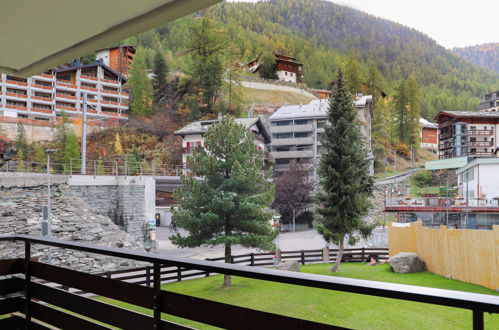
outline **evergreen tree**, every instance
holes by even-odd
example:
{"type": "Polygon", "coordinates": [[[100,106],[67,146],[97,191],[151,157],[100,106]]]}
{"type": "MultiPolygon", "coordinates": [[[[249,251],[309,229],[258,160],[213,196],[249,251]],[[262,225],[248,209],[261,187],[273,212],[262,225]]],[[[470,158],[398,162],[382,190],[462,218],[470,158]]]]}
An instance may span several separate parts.
{"type": "Polygon", "coordinates": [[[145,56],[143,48],[138,48],[130,69],[128,84],[130,87],[130,97],[131,101],[130,106],[132,112],[141,115],[150,115],[152,112],[152,102],[153,90],[151,81],[147,75],[146,69],[147,69],[145,56]]]}
{"type": "Polygon", "coordinates": [[[57,120],[56,129],[56,147],[57,151],[54,156],[54,161],[61,163],[64,163],[64,151],[66,147],[67,139],[69,135],[72,130],[71,124],[67,115],[64,110],[61,115],[57,120]]]}
{"type": "Polygon", "coordinates": [[[394,98],[394,110],[397,132],[398,141],[401,143],[407,144],[409,135],[408,124],[408,98],[406,88],[406,82],[402,79],[396,89],[396,92],[394,98]]]}
{"type": "Polygon", "coordinates": [[[407,126],[408,134],[408,145],[414,149],[415,151],[419,149],[420,145],[420,133],[419,121],[421,116],[420,93],[419,87],[414,74],[411,74],[407,80],[406,85],[408,104],[408,122],[407,126]]]}
{"type": "MultiPolygon", "coordinates": [[[[181,247],[192,247],[223,244],[225,248],[225,263],[231,263],[231,249],[233,244],[263,249],[271,249],[275,246],[271,243],[277,234],[270,225],[272,215],[268,210],[274,196],[273,186],[269,181],[269,173],[263,171],[263,153],[256,148],[253,134],[242,125],[229,118],[223,118],[220,123],[210,127],[205,135],[205,148],[197,148],[189,159],[189,167],[192,171],[193,176],[182,176],[182,184],[175,192],[175,196],[181,206],[174,214],[178,227],[183,228],[188,232],[187,236],[183,236],[179,233],[170,237],[172,242],[181,247]],[[204,177],[203,181],[196,180],[194,176],[204,177]]],[[[231,286],[230,276],[224,275],[224,286],[231,286]]]]}
{"type": "Polygon", "coordinates": [[[40,143],[37,143],[34,147],[34,158],[35,166],[41,171],[45,168],[46,170],[47,156],[45,151],[45,147],[40,143]]]}
{"type": "Polygon", "coordinates": [[[191,121],[195,121],[200,119],[201,118],[201,114],[198,101],[196,96],[193,96],[189,101],[189,105],[191,121]]]}
{"type": "Polygon", "coordinates": [[[352,94],[359,93],[363,92],[363,80],[359,66],[356,60],[351,56],[345,67],[345,79],[349,90],[352,94]]]}
{"type": "Polygon", "coordinates": [[[28,154],[28,146],[26,140],[26,135],[24,126],[22,123],[18,123],[17,126],[17,136],[15,142],[15,148],[17,153],[22,152],[24,159],[28,154]]]}
{"type": "Polygon", "coordinates": [[[335,263],[330,271],[335,272],[338,268],[342,258],[345,240],[354,245],[360,235],[366,238],[374,228],[365,224],[362,218],[367,212],[370,205],[369,201],[374,189],[373,179],[369,174],[370,161],[362,137],[356,114],[352,102],[351,95],[344,81],[343,74],[340,69],[330,99],[330,104],[325,131],[321,138],[323,152],[322,150],[318,171],[320,188],[316,195],[318,203],[316,227],[325,240],[339,245],[338,255],[335,263]]]}
{"type": "Polygon", "coordinates": [[[259,76],[262,78],[269,79],[274,79],[272,80],[278,79],[278,77],[276,72],[277,68],[276,60],[274,54],[270,53],[265,53],[261,56],[260,61],[260,65],[258,69],[259,76]]]}
{"type": "Polygon", "coordinates": [[[225,77],[223,87],[227,104],[228,109],[232,114],[238,105],[242,103],[241,84],[242,67],[239,62],[240,54],[238,49],[232,44],[227,51],[227,57],[224,64],[225,72],[225,77]]]}
{"type": "Polygon", "coordinates": [[[211,113],[214,104],[222,85],[223,79],[223,56],[227,47],[227,42],[223,34],[218,31],[212,20],[207,17],[203,17],[195,22],[190,29],[190,42],[188,51],[191,55],[190,75],[202,93],[202,97],[206,113],[211,113]]]}
{"type": "MultiPolygon", "coordinates": [[[[81,155],[79,150],[79,146],[78,137],[73,131],[70,131],[66,139],[66,143],[63,152],[63,163],[66,170],[70,168],[71,164],[79,164],[79,162],[81,155]]],[[[79,169],[80,165],[73,165],[73,170],[79,169]]]]}
{"type": "Polygon", "coordinates": [[[153,85],[155,93],[156,99],[162,94],[168,73],[168,66],[164,55],[161,50],[157,50],[154,57],[154,63],[153,70],[154,76],[153,85]]]}

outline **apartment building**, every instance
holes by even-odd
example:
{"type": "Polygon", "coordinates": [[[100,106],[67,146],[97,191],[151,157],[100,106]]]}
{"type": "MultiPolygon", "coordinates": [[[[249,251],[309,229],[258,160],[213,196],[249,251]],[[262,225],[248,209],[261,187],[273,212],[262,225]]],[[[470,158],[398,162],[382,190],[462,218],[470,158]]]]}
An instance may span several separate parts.
{"type": "MultiPolygon", "coordinates": [[[[190,175],[187,158],[196,147],[204,147],[204,135],[211,126],[219,122],[217,118],[216,120],[207,120],[195,121],[180,129],[174,132],[175,135],[182,137],[182,165],[184,174],[190,175]]],[[[235,121],[245,127],[253,133],[254,133],[255,144],[259,150],[266,151],[266,147],[270,142],[270,136],[267,131],[260,118],[258,117],[251,117],[249,118],[236,118],[235,121]]]]}
{"type": "Polygon", "coordinates": [[[437,120],[439,129],[439,158],[444,159],[460,157],[492,157],[499,137],[498,133],[499,125],[499,112],[491,111],[440,111],[435,118],[437,120]]]}
{"type": "Polygon", "coordinates": [[[486,111],[499,112],[499,91],[495,91],[497,92],[492,92],[485,95],[480,102],[477,108],[477,110],[482,111],[486,111]]]}
{"type": "MultiPolygon", "coordinates": [[[[324,131],[324,126],[326,122],[326,117],[329,110],[329,101],[326,99],[312,100],[308,105],[298,105],[284,106],[280,108],[269,118],[271,138],[271,155],[275,160],[275,164],[274,168],[276,172],[287,170],[289,166],[292,162],[299,162],[303,164],[307,164],[314,171],[320,157],[321,149],[321,145],[320,138],[324,131]]],[[[371,119],[373,115],[372,96],[358,94],[353,103],[356,108],[362,135],[365,141],[367,149],[371,151],[371,119]]],[[[374,171],[371,165],[371,173],[374,171]]]]}
{"type": "Polygon", "coordinates": [[[130,70],[136,51],[134,47],[130,45],[122,45],[115,47],[107,48],[97,51],[96,56],[96,60],[102,60],[103,64],[120,73],[126,77],[128,77],[128,71],[130,70]]]}
{"type": "Polygon", "coordinates": [[[119,120],[126,120],[129,107],[129,94],[122,86],[127,81],[123,75],[104,64],[102,60],[85,65],[78,60],[69,64],[49,71],[45,73],[27,78],[21,78],[0,73],[0,118],[23,118],[32,119],[31,123],[46,121],[53,122],[55,117],[64,112],[71,118],[77,118],[82,116],[84,97],[87,96],[87,113],[90,118],[109,118],[119,120]]]}

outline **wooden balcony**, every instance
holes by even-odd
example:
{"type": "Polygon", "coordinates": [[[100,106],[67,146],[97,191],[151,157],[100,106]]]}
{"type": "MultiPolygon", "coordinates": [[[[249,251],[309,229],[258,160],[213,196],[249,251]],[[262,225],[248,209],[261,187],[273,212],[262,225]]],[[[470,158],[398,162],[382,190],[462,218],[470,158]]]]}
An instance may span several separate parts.
{"type": "Polygon", "coordinates": [[[50,109],[46,109],[33,107],[31,110],[31,111],[36,112],[48,114],[52,114],[54,112],[50,109]]]}
{"type": "Polygon", "coordinates": [[[80,78],[83,79],[95,81],[98,81],[98,78],[93,76],[85,75],[81,74],[83,75],[80,75],[80,78]]]}
{"type": "Polygon", "coordinates": [[[54,88],[51,86],[49,86],[37,84],[31,84],[31,87],[34,88],[42,89],[51,91],[54,88]]]}
{"type": "Polygon", "coordinates": [[[16,93],[8,92],[3,93],[7,96],[19,98],[22,98],[27,99],[27,95],[25,94],[16,93]]]}
{"type": "MultiPolygon", "coordinates": [[[[484,329],[484,313],[499,313],[499,300],[498,296],[389,283],[294,272],[277,271],[273,269],[175,257],[166,257],[158,254],[133,251],[24,235],[0,236],[4,244],[22,243],[24,247],[24,258],[0,260],[0,275],[10,277],[0,279],[0,315],[6,315],[0,321],[0,329],[50,329],[54,328],[75,329],[106,329],[110,326],[127,329],[191,329],[186,326],[162,319],[162,313],[213,326],[228,329],[335,329],[332,325],[261,311],[168,291],[162,290],[161,285],[168,277],[175,277],[184,270],[196,270],[199,275],[224,274],[273,282],[300,286],[305,290],[315,288],[396,299],[472,310],[473,329],[484,329]],[[149,273],[142,285],[100,275],[86,273],[32,260],[31,247],[35,244],[73,250],[113,257],[139,261],[148,264],[149,273]],[[152,310],[151,315],[139,313],[65,290],[69,288],[152,310]],[[173,269],[163,271],[164,265],[173,269]]],[[[331,300],[331,309],[338,303],[331,300]]],[[[377,307],[372,304],[373,314],[377,307]]],[[[388,313],[385,318],[391,318],[388,313]]]]}
{"type": "Polygon", "coordinates": [[[25,106],[20,106],[8,104],[6,104],[6,108],[19,110],[24,111],[28,111],[28,108],[25,106]]]}
{"type": "Polygon", "coordinates": [[[6,84],[8,84],[24,87],[28,87],[28,83],[26,82],[21,82],[7,79],[6,82],[6,84]]]}

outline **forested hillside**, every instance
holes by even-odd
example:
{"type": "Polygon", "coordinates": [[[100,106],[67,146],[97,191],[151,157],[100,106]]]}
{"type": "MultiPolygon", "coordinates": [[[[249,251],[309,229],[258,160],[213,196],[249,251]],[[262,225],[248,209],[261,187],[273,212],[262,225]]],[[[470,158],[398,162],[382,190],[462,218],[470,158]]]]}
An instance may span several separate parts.
{"type": "Polygon", "coordinates": [[[499,75],[471,64],[450,52],[422,33],[396,23],[326,1],[312,0],[273,0],[253,3],[236,2],[219,4],[195,15],[183,18],[125,41],[144,48],[149,66],[152,67],[154,52],[159,49],[165,52],[170,69],[187,71],[191,60],[187,55],[190,41],[189,28],[199,16],[210,16],[218,25],[219,33],[227,36],[228,42],[234,46],[241,62],[248,61],[264,52],[280,50],[297,57],[304,65],[304,80],[310,87],[327,88],[339,67],[345,67],[354,60],[362,78],[366,83],[370,64],[374,65],[382,74],[384,91],[392,96],[399,80],[406,79],[413,73],[421,88],[421,114],[430,120],[440,109],[474,109],[483,94],[499,88],[499,75]]]}
{"type": "Polygon", "coordinates": [[[460,48],[453,48],[452,51],[456,54],[460,56],[470,62],[478,65],[495,72],[499,74],[499,43],[489,43],[485,44],[460,48]]]}

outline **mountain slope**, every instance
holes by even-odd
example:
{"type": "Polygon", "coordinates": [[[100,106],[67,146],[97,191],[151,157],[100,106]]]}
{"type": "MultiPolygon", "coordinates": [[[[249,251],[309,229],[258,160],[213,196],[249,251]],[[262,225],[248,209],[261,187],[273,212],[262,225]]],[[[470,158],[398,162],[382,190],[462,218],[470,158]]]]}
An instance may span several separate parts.
{"type": "Polygon", "coordinates": [[[280,50],[295,56],[297,60],[304,63],[304,80],[309,86],[319,88],[328,88],[339,67],[343,67],[350,57],[355,57],[360,63],[360,68],[365,78],[369,62],[374,62],[386,80],[386,92],[392,96],[396,82],[414,73],[422,88],[422,115],[429,119],[442,109],[474,109],[482,96],[489,91],[499,89],[499,75],[474,65],[455,55],[425,35],[411,28],[327,1],[315,0],[271,0],[256,3],[236,2],[224,2],[195,15],[183,18],[127,41],[148,48],[157,48],[158,44],[170,54],[168,58],[173,68],[182,70],[186,69],[189,59],[185,56],[179,56],[187,47],[189,36],[189,27],[198,15],[207,15],[213,18],[226,33],[230,41],[240,49],[241,61],[250,61],[263,52],[280,50]]]}
{"type": "Polygon", "coordinates": [[[499,74],[499,43],[489,43],[485,44],[460,48],[453,48],[451,51],[470,62],[481,66],[485,68],[495,72],[499,74]]]}

